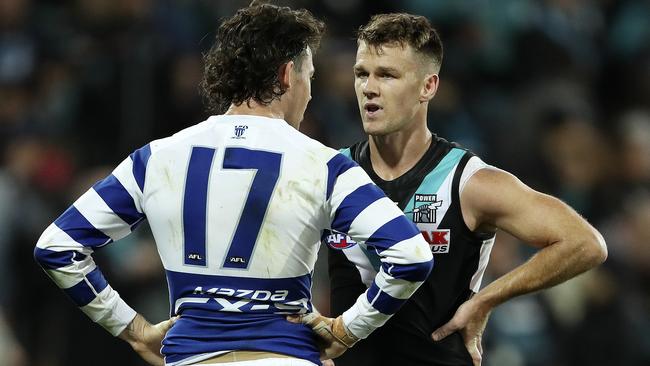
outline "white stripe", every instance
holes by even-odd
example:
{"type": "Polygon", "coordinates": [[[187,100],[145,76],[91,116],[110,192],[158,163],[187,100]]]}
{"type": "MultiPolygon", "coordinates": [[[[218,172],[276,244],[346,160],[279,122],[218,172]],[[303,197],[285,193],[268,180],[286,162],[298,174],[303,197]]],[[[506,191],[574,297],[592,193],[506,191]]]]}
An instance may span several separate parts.
{"type": "Polygon", "coordinates": [[[211,298],[203,298],[183,297],[185,298],[180,298],[176,300],[174,308],[174,313],[178,312],[180,306],[184,303],[196,303],[203,304],[207,303],[210,299],[211,298]]]}
{"type": "Polygon", "coordinates": [[[379,274],[376,278],[375,281],[378,287],[385,293],[396,299],[408,299],[423,282],[421,281],[415,282],[409,281],[402,279],[398,279],[394,278],[383,271],[382,267],[379,274]]]}
{"type": "Polygon", "coordinates": [[[50,277],[60,288],[65,289],[73,287],[81,281],[84,280],[86,275],[97,268],[90,255],[83,260],[78,262],[73,262],[73,264],[55,269],[46,269],[46,272],[50,277]]]}
{"type": "Polygon", "coordinates": [[[351,193],[358,188],[372,182],[371,180],[361,167],[356,166],[349,169],[337,177],[334,184],[330,201],[330,205],[331,209],[330,214],[330,221],[334,219],[334,214],[343,200],[351,193]]]}
{"type": "Polygon", "coordinates": [[[137,313],[122,300],[118,293],[112,289],[109,285],[97,295],[95,299],[80,309],[93,320],[102,326],[114,336],[119,335],[133,319],[137,313]]]}
{"type": "Polygon", "coordinates": [[[96,228],[108,236],[114,241],[121,239],[132,232],[129,224],[124,221],[116,214],[112,210],[104,201],[95,190],[92,188],[85,193],[74,203],[74,207],[96,228]]]}
{"type": "Polygon", "coordinates": [[[493,245],[495,241],[495,237],[490,238],[490,239],[483,241],[480,251],[480,255],[479,260],[478,267],[476,271],[473,275],[470,282],[470,288],[473,292],[477,293],[480,289],[481,284],[483,276],[488,264],[490,255],[493,245]]]}
{"type": "Polygon", "coordinates": [[[404,215],[390,198],[384,197],[372,203],[359,213],[357,217],[353,220],[348,233],[355,241],[365,241],[381,227],[395,218],[404,215]]]}
{"type": "Polygon", "coordinates": [[[132,198],[134,202],[136,209],[139,213],[143,213],[143,208],[141,206],[141,193],[134,176],[133,175],[133,163],[130,157],[128,157],[121,163],[115,169],[112,173],[127,191],[132,198]]]}
{"type": "Polygon", "coordinates": [[[463,191],[465,186],[469,179],[478,171],[485,168],[495,168],[483,162],[478,156],[472,156],[468,161],[462,173],[459,183],[459,196],[463,191]]]}
{"type": "Polygon", "coordinates": [[[92,253],[92,249],[84,246],[73,239],[66,233],[53,223],[48,226],[39,239],[36,246],[39,248],[59,252],[71,250],[77,251],[83,254],[88,255],[92,253]]]}
{"type": "Polygon", "coordinates": [[[392,316],[381,313],[370,305],[366,297],[366,292],[365,292],[359,296],[359,297],[353,306],[342,314],[343,321],[347,328],[352,334],[361,339],[364,339],[373,331],[384,324],[392,316]]]}
{"type": "Polygon", "coordinates": [[[430,261],[433,257],[430,249],[427,243],[420,233],[418,233],[411,238],[404,240],[383,251],[380,260],[384,263],[391,263],[401,265],[405,265],[426,262],[430,261]]]}
{"type": "Polygon", "coordinates": [[[358,271],[359,271],[362,282],[368,287],[371,285],[377,273],[361,246],[361,242],[356,244],[350,248],[344,249],[343,252],[347,259],[356,266],[358,271]]]}

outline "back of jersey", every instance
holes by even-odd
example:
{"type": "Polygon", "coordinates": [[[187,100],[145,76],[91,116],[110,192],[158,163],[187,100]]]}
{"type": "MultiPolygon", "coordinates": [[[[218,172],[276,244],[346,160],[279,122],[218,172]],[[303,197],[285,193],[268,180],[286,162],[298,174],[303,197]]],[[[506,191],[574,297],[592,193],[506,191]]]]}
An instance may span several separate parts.
{"type": "Polygon", "coordinates": [[[311,278],[322,230],[330,224],[325,208],[328,173],[327,162],[337,153],[301,134],[282,120],[253,116],[215,116],[202,123],[182,131],[171,137],[153,142],[139,152],[146,160],[141,205],[151,227],[168,279],[172,314],[181,316],[164,341],[162,351],[169,365],[180,361],[184,364],[224,350],[265,350],[317,361],[319,352],[314,346],[312,333],[303,326],[286,322],[284,314],[311,311],[310,294],[311,278]]]}
{"type": "Polygon", "coordinates": [[[349,235],[381,257],[381,266],[371,286],[341,317],[347,331],[361,339],[386,322],[427,278],[433,265],[431,252],[417,229],[352,160],[301,134],[282,120],[250,116],[216,116],[165,139],[154,141],[130,155],[106,178],[98,182],[79,198],[42,233],[34,251],[35,258],[51,278],[88,316],[115,336],[121,334],[137,315],[107,282],[92,258],[94,251],[126,236],[143,220],[148,219],[168,278],[172,314],[181,317],[166,335],[162,349],[167,365],[187,365],[229,350],[253,350],[274,352],[319,363],[319,355],[311,329],[304,325],[287,322],[285,315],[311,311],[310,295],[311,277],[323,229],[349,235]]]}

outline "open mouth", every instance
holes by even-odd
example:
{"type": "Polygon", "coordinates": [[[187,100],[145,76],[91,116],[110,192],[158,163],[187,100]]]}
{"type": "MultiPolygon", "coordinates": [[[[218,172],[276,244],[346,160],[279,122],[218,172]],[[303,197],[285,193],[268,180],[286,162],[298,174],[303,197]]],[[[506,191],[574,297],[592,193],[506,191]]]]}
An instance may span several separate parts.
{"type": "Polygon", "coordinates": [[[364,108],[367,113],[367,114],[371,116],[376,114],[382,109],[379,105],[372,103],[368,103],[364,105],[364,108]]]}

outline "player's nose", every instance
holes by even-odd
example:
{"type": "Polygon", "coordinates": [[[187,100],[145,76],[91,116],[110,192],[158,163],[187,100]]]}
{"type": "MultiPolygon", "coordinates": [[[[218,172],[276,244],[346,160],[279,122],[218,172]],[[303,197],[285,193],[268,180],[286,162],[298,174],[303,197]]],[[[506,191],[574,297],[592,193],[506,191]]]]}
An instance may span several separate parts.
{"type": "Polygon", "coordinates": [[[368,98],[370,98],[375,97],[379,95],[379,86],[376,79],[372,76],[369,76],[366,80],[362,87],[363,94],[368,98]]]}

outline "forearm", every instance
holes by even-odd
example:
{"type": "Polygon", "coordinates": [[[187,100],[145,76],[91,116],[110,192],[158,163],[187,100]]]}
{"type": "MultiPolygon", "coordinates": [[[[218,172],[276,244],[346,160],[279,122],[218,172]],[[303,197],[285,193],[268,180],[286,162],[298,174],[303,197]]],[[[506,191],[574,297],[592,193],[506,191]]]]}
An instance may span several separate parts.
{"type": "Polygon", "coordinates": [[[136,314],[134,318],[118,336],[121,339],[125,341],[146,361],[151,365],[164,366],[164,361],[161,352],[162,341],[175,322],[177,318],[168,319],[157,324],[150,324],[141,314],[136,314]]]}
{"type": "Polygon", "coordinates": [[[133,346],[142,340],[142,336],[146,327],[151,325],[143,316],[137,313],[133,319],[121,333],[117,336],[121,339],[127,342],[133,346]]]}
{"type": "Polygon", "coordinates": [[[603,262],[606,257],[605,243],[600,235],[595,231],[579,239],[561,241],[544,247],[526,262],[492,282],[475,296],[475,300],[484,303],[492,308],[508,300],[517,296],[530,293],[557,285],[586,271],[603,262]]]}
{"type": "Polygon", "coordinates": [[[34,252],[35,259],[49,276],[89,318],[103,327],[113,335],[117,336],[135,316],[135,311],[124,302],[116,291],[111,288],[94,262],[91,255],[91,249],[75,243],[59,228],[53,223],[43,234],[39,240],[34,252]]]}
{"type": "Polygon", "coordinates": [[[433,258],[428,246],[419,233],[411,239],[402,242],[394,247],[381,252],[382,260],[382,265],[371,286],[357,300],[353,306],[342,314],[344,322],[353,334],[359,338],[365,338],[373,331],[384,324],[413,294],[428,276],[433,266],[433,258]]]}

